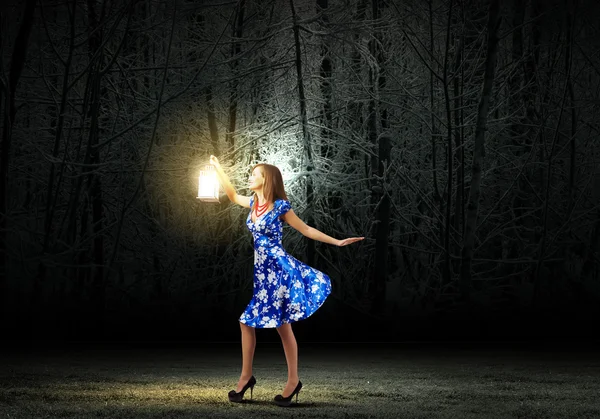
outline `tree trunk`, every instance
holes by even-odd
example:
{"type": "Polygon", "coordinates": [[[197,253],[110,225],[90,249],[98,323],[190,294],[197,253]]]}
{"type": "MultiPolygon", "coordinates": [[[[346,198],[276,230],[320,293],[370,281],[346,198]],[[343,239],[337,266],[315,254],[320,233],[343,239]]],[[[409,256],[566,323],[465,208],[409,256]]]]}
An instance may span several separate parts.
{"type": "MultiPolygon", "coordinates": [[[[379,125],[384,130],[388,128],[388,119],[386,109],[381,107],[380,94],[386,85],[385,68],[385,59],[383,47],[381,29],[375,28],[374,39],[370,43],[370,52],[377,64],[374,71],[371,67],[369,81],[371,97],[368,107],[369,111],[368,120],[368,135],[369,141],[374,147],[378,147],[378,153],[371,156],[371,201],[375,214],[375,263],[370,293],[372,300],[371,313],[380,313],[385,310],[388,251],[388,242],[390,231],[390,198],[385,186],[385,170],[389,165],[391,145],[391,140],[388,134],[379,135],[379,125]]],[[[381,0],[372,0],[372,21],[378,26],[381,15],[381,0]]]]}
{"type": "Polygon", "coordinates": [[[574,205],[576,158],[576,146],[577,118],[577,112],[575,104],[575,100],[571,75],[573,35],[573,28],[576,27],[572,11],[568,0],[565,0],[565,7],[567,11],[566,16],[566,42],[565,65],[565,71],[568,76],[567,81],[567,86],[569,97],[569,107],[571,111],[571,130],[569,142],[570,146],[569,176],[568,183],[568,203],[566,220],[568,219],[574,205]]]}
{"type": "Polygon", "coordinates": [[[210,135],[211,141],[211,145],[213,150],[212,153],[217,156],[220,156],[219,142],[218,133],[218,129],[217,127],[213,101],[212,96],[212,87],[208,86],[205,91],[206,104],[207,110],[207,117],[210,135]]]}
{"type": "MultiPolygon", "coordinates": [[[[322,123],[321,136],[321,156],[326,159],[331,159],[335,154],[335,144],[332,140],[331,132],[332,128],[332,102],[332,89],[331,85],[332,71],[332,62],[330,56],[330,50],[328,42],[325,38],[321,45],[320,85],[320,88],[323,100],[323,106],[321,110],[321,119],[322,123]]],[[[328,0],[317,0],[318,12],[322,14],[319,20],[322,27],[326,28],[329,22],[326,12],[328,7],[328,0]]]]}
{"type": "MultiPolygon", "coordinates": [[[[295,46],[297,78],[299,95],[301,123],[302,127],[304,146],[306,178],[306,194],[307,210],[306,223],[310,226],[315,226],[314,211],[313,182],[313,177],[312,173],[314,166],[311,148],[311,140],[307,116],[306,99],[302,74],[302,69],[301,52],[298,21],[294,5],[294,0],[289,0],[293,18],[293,26],[295,46]]],[[[307,238],[306,257],[308,265],[313,265],[315,258],[315,241],[307,238]]]]}
{"type": "MultiPolygon", "coordinates": [[[[59,150],[63,132],[65,117],[65,111],[68,99],[69,83],[69,78],[74,49],[75,37],[75,22],[76,6],[75,1],[72,1],[72,7],[69,11],[70,32],[69,39],[69,53],[65,62],[61,99],[57,118],[52,155],[55,160],[58,156],[59,150]]],[[[53,226],[54,214],[56,207],[56,202],[59,196],[62,174],[65,165],[61,163],[59,172],[57,177],[55,164],[51,162],[48,184],[44,226],[44,236],[42,249],[42,253],[45,254],[49,251],[50,239],[54,232],[53,226]],[[56,189],[55,194],[55,182],[57,182],[56,189]]],[[[39,286],[44,283],[45,279],[46,269],[45,262],[41,260],[38,267],[38,271],[35,286],[39,286]]]]}
{"type": "MultiPolygon", "coordinates": [[[[26,0],[21,25],[15,41],[11,59],[8,81],[8,85],[1,86],[3,91],[4,107],[2,141],[0,149],[0,298],[6,298],[7,285],[8,261],[7,255],[8,243],[7,224],[8,202],[9,198],[8,189],[9,167],[12,137],[12,129],[16,114],[15,99],[16,88],[22,72],[26,57],[29,37],[31,32],[36,0],[26,0]]],[[[0,34],[0,48],[5,38],[0,34]]],[[[0,18],[2,22],[5,17],[0,12],[0,18]]],[[[0,300],[0,305],[4,306],[3,301],[0,300]]]]}
{"type": "Polygon", "coordinates": [[[471,263],[473,255],[473,249],[480,194],[481,175],[485,151],[484,143],[490,100],[495,74],[497,47],[498,41],[497,32],[500,21],[499,10],[499,0],[491,0],[489,8],[487,51],[483,88],[479,104],[474,147],[471,178],[471,183],[468,200],[467,213],[461,265],[460,290],[462,298],[467,301],[470,297],[471,283],[471,263]]]}
{"type": "MultiPolygon", "coordinates": [[[[546,257],[548,229],[548,215],[550,211],[550,196],[552,176],[552,170],[556,160],[554,154],[560,135],[561,122],[565,109],[571,76],[572,66],[572,62],[570,54],[570,49],[567,45],[567,51],[565,59],[566,73],[566,78],[563,90],[559,113],[554,134],[548,156],[547,157],[548,163],[546,168],[544,197],[542,219],[541,237],[539,243],[539,255],[534,273],[534,282],[533,303],[535,307],[540,302],[541,292],[541,281],[542,275],[541,268],[546,257]]],[[[572,41],[567,32],[567,43],[572,41]]],[[[569,202],[569,208],[573,203],[569,202]]],[[[569,15],[566,20],[570,20],[569,15]]],[[[570,25],[567,26],[570,30],[570,25]]]]}
{"type": "Polygon", "coordinates": [[[462,106],[463,99],[462,96],[462,79],[459,75],[460,69],[462,62],[462,52],[464,45],[464,39],[461,34],[456,49],[454,65],[453,86],[453,92],[454,98],[453,102],[454,110],[454,138],[456,154],[457,171],[456,178],[456,191],[454,221],[454,228],[458,235],[462,236],[462,224],[464,216],[464,153],[461,122],[462,106]]]}
{"type": "MultiPolygon", "coordinates": [[[[430,106],[431,110],[430,114],[431,124],[431,154],[432,164],[433,196],[434,200],[438,205],[441,204],[441,195],[440,195],[437,177],[437,151],[436,140],[437,134],[436,129],[434,109],[435,109],[434,80],[435,81],[433,67],[430,70],[430,83],[429,87],[430,93],[430,106]]],[[[432,0],[429,0],[428,4],[429,14],[429,26],[430,48],[430,52],[433,56],[434,47],[433,22],[432,0]]]]}
{"type": "MultiPolygon", "coordinates": [[[[330,46],[327,38],[324,38],[321,47],[320,87],[323,103],[320,113],[321,125],[321,157],[326,161],[325,165],[329,166],[330,163],[337,158],[338,150],[333,134],[332,95],[333,97],[332,82],[332,61],[330,55],[330,46]]],[[[327,188],[327,208],[333,211],[339,211],[343,204],[340,191],[327,188]]],[[[317,11],[320,15],[319,22],[323,29],[327,31],[329,23],[329,19],[327,14],[328,4],[328,0],[317,0],[317,11]]]]}
{"type": "MultiPolygon", "coordinates": [[[[364,119],[363,118],[363,112],[364,106],[362,102],[363,101],[351,100],[348,106],[348,113],[350,120],[349,125],[358,132],[362,131],[364,119]]],[[[360,80],[359,83],[362,84],[363,82],[360,76],[362,72],[361,58],[360,49],[356,47],[353,51],[351,69],[352,67],[352,73],[357,75],[360,80]]],[[[364,22],[366,18],[366,10],[368,0],[358,0],[355,13],[354,12],[353,20],[357,22],[364,22]]],[[[349,151],[349,158],[353,161],[356,157],[356,152],[355,147],[351,147],[349,151]]],[[[361,41],[361,34],[359,33],[354,36],[353,40],[356,45],[360,45],[361,41]]],[[[352,170],[348,167],[348,173],[352,170]]],[[[368,173],[366,173],[366,177],[368,180],[368,173]]]]}
{"type": "MultiPolygon", "coordinates": [[[[381,312],[385,309],[386,291],[386,284],[388,269],[388,245],[390,230],[390,203],[389,188],[386,188],[386,178],[382,179],[383,193],[377,211],[377,219],[375,251],[375,288],[373,304],[374,312],[381,312]]],[[[379,140],[379,148],[378,152],[379,162],[379,173],[383,175],[385,168],[389,166],[391,150],[391,138],[387,135],[382,135],[379,140]]]]}
{"type": "Polygon", "coordinates": [[[444,256],[444,263],[442,272],[444,281],[447,285],[451,279],[451,256],[452,250],[450,247],[450,234],[453,182],[453,162],[454,158],[452,144],[452,121],[448,81],[448,61],[450,45],[451,29],[453,4],[452,0],[450,2],[447,20],[446,43],[443,73],[443,82],[446,110],[447,140],[447,187],[444,200],[445,210],[445,222],[443,238],[444,256]]]}
{"type": "MultiPolygon", "coordinates": [[[[88,175],[88,186],[91,206],[93,243],[92,250],[93,267],[91,269],[91,293],[92,305],[99,332],[103,331],[104,324],[105,296],[106,288],[104,281],[104,237],[102,233],[103,227],[103,204],[101,178],[96,168],[100,162],[98,143],[100,132],[100,104],[106,97],[107,91],[102,85],[102,75],[101,70],[103,63],[103,53],[101,52],[97,55],[96,62],[91,66],[90,76],[93,77],[92,83],[91,104],[89,109],[90,127],[88,144],[85,161],[90,164],[90,171],[88,175]]],[[[88,17],[91,30],[89,45],[91,55],[95,57],[101,47],[103,31],[99,29],[99,20],[96,14],[94,0],[88,0],[88,17]]],[[[101,10],[100,20],[104,15],[104,5],[101,10]]],[[[84,206],[81,210],[87,213],[88,209],[84,206]]],[[[88,223],[82,223],[82,229],[88,223]]]]}
{"type": "Polygon", "coordinates": [[[580,278],[582,282],[586,282],[589,284],[596,283],[598,277],[597,256],[600,252],[600,210],[598,210],[596,214],[596,219],[592,228],[588,245],[586,246],[586,250],[584,255],[580,278]]]}
{"type": "Polygon", "coordinates": [[[239,63],[237,58],[241,51],[241,44],[237,41],[242,37],[243,31],[244,14],[245,8],[245,0],[239,0],[237,7],[233,27],[233,36],[236,41],[232,46],[232,57],[234,58],[231,65],[233,77],[229,101],[228,122],[228,127],[226,135],[226,141],[227,145],[231,151],[232,161],[235,164],[236,157],[234,133],[236,129],[237,119],[238,91],[239,80],[236,71],[239,63]]]}

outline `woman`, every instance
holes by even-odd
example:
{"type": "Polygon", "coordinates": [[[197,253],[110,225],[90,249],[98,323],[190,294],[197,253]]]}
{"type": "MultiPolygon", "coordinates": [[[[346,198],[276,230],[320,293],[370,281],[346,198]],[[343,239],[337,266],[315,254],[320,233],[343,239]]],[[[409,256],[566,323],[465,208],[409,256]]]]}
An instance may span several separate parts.
{"type": "Polygon", "coordinates": [[[241,402],[246,390],[250,387],[251,397],[256,380],[252,373],[252,365],[256,341],[255,328],[276,328],[281,338],[285,353],[288,369],[288,380],[281,394],[275,397],[275,402],[280,406],[289,406],[294,395],[297,401],[302,385],[298,376],[298,354],[297,345],[290,323],[308,318],[322,305],[331,291],[331,284],[328,276],[304,264],[286,253],[281,244],[283,220],[304,235],[312,239],[339,246],[343,246],[365,239],[360,237],[337,240],[307,225],[295,215],[286,196],[281,173],[277,167],[266,164],[259,164],[254,167],[249,179],[249,187],[254,193],[252,197],[241,196],[237,194],[228,177],[222,169],[217,158],[211,155],[210,163],[214,165],[219,178],[231,202],[251,209],[246,222],[248,228],[253,235],[255,252],[254,265],[254,296],[239,319],[241,330],[242,352],[242,370],[236,389],[229,392],[229,400],[233,402],[241,402]]]}

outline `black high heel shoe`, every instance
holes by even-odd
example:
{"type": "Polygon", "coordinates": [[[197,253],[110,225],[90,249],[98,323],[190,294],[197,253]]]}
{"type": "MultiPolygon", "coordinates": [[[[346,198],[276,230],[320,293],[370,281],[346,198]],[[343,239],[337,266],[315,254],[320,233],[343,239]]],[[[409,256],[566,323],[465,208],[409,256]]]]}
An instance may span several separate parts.
{"type": "Polygon", "coordinates": [[[302,384],[299,380],[298,384],[290,396],[284,398],[281,394],[275,396],[274,400],[277,405],[283,407],[287,407],[291,405],[291,400],[295,394],[296,396],[296,403],[298,403],[298,394],[302,387],[302,384]]]}
{"type": "Polygon", "coordinates": [[[230,403],[231,402],[239,403],[242,402],[244,394],[249,387],[251,391],[251,400],[252,398],[253,388],[256,383],[256,380],[254,376],[252,376],[240,392],[238,394],[235,390],[231,390],[228,395],[230,403]]]}

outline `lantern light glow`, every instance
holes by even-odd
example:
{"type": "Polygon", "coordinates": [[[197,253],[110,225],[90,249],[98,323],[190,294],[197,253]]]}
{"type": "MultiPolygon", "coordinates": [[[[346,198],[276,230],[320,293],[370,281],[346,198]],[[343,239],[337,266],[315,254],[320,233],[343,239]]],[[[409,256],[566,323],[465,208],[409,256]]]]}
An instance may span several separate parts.
{"type": "Polygon", "coordinates": [[[206,165],[203,170],[200,171],[198,182],[198,194],[197,198],[204,202],[219,202],[219,182],[217,178],[217,174],[213,165],[206,165]]]}

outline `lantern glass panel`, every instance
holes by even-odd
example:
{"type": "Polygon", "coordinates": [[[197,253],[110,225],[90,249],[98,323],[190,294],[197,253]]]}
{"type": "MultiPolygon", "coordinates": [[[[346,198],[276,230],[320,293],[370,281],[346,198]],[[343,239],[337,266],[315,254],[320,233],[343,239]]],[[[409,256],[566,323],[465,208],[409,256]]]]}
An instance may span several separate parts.
{"type": "Polygon", "coordinates": [[[219,202],[219,184],[214,166],[212,165],[207,165],[200,172],[198,183],[198,194],[197,198],[204,202],[219,202]]]}

